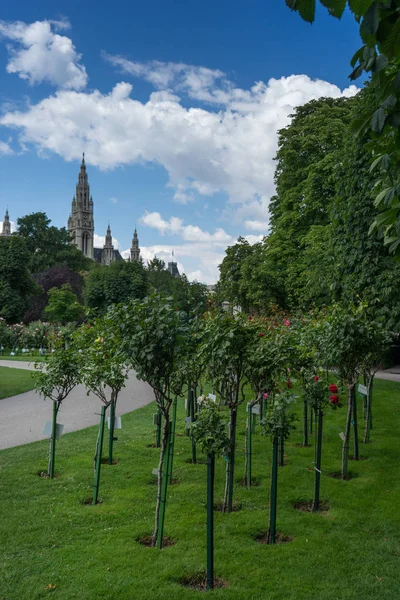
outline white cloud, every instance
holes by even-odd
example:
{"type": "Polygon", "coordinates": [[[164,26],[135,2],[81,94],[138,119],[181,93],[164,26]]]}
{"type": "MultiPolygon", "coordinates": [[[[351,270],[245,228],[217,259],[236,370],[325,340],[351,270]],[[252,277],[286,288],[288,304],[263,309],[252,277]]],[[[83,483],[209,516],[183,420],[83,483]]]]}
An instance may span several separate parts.
{"type": "MultiPolygon", "coordinates": [[[[16,223],[10,220],[10,225],[11,233],[15,232],[17,229],[16,223]]],[[[2,232],[3,226],[3,221],[0,221],[0,233],[2,232]]]]}
{"type": "Polygon", "coordinates": [[[115,197],[111,197],[110,199],[111,203],[116,204],[118,203],[118,199],[115,197]]]}
{"type": "Polygon", "coordinates": [[[61,88],[80,90],[86,86],[88,77],[84,66],[80,63],[81,55],[77,53],[71,39],[54,32],[61,29],[68,29],[71,25],[66,21],[49,21],[45,20],[29,24],[19,21],[10,22],[0,21],[0,36],[10,41],[8,45],[9,55],[9,60],[6,68],[8,73],[17,73],[21,79],[28,80],[30,84],[40,83],[45,81],[61,88]]]}
{"type": "Polygon", "coordinates": [[[289,123],[289,117],[295,106],[323,96],[338,97],[355,94],[357,89],[354,85],[342,92],[338,87],[322,80],[311,80],[307,75],[294,75],[254,85],[250,90],[232,89],[224,93],[226,105],[217,112],[200,108],[187,108],[170,91],[156,91],[144,103],[131,98],[132,86],[125,82],[118,83],[108,95],[96,90],[89,92],[61,91],[21,111],[8,111],[0,118],[0,124],[20,131],[20,143],[35,145],[40,153],[50,150],[69,160],[80,159],[81,147],[85,148],[88,163],[107,169],[138,163],[156,163],[163,166],[169,174],[169,186],[175,189],[177,202],[187,202],[196,194],[211,196],[218,192],[226,194],[230,204],[236,204],[236,221],[265,221],[269,199],[274,191],[274,158],[277,147],[277,131],[289,123]]]}
{"type": "Polygon", "coordinates": [[[266,234],[268,227],[268,221],[250,220],[245,220],[245,228],[251,231],[262,231],[266,234]]]}
{"type": "Polygon", "coordinates": [[[12,149],[9,144],[3,141],[0,141],[0,156],[5,155],[10,155],[14,153],[12,149]]]}
{"type": "Polygon", "coordinates": [[[224,246],[232,242],[233,238],[221,228],[217,228],[213,234],[204,231],[199,227],[195,225],[183,225],[183,220],[177,217],[171,217],[169,221],[165,221],[158,212],[150,213],[146,211],[144,215],[140,218],[140,222],[148,226],[157,229],[162,236],[167,233],[171,235],[179,235],[184,241],[199,242],[209,244],[216,244],[224,246]]]}

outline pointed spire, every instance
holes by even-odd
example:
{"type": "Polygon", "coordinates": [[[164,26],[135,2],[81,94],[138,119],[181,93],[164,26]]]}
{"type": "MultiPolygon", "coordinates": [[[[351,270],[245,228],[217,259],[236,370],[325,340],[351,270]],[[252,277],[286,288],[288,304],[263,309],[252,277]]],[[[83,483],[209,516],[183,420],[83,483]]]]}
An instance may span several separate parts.
{"type": "Polygon", "coordinates": [[[135,227],[132,241],[132,245],[130,253],[130,260],[138,262],[140,259],[140,253],[139,242],[136,228],[136,224],[135,227]]]}
{"type": "Polygon", "coordinates": [[[8,207],[6,209],[5,216],[3,222],[2,232],[1,235],[3,236],[7,236],[7,237],[11,235],[11,227],[9,218],[8,207]]]}

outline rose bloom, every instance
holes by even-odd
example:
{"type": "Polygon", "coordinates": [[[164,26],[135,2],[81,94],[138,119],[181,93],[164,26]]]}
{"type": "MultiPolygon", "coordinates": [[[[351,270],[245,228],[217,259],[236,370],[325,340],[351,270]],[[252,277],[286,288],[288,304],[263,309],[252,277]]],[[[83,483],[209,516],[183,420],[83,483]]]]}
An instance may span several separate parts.
{"type": "Polygon", "coordinates": [[[331,395],[329,399],[332,404],[337,404],[339,401],[339,396],[335,394],[333,395],[331,395]]]}
{"type": "Polygon", "coordinates": [[[290,379],[288,379],[286,383],[288,389],[292,388],[292,383],[290,379]]]}
{"type": "Polygon", "coordinates": [[[332,384],[329,386],[329,390],[334,393],[337,393],[338,391],[338,389],[336,385],[334,384],[332,384]]]}
{"type": "Polygon", "coordinates": [[[269,395],[266,391],[264,394],[263,392],[263,398],[264,400],[268,399],[269,395]]]}
{"type": "Polygon", "coordinates": [[[264,333],[260,333],[259,332],[258,337],[264,337],[264,333]]]}
{"type": "Polygon", "coordinates": [[[319,381],[319,376],[317,375],[315,376],[314,377],[314,381],[319,381]]]}
{"type": "Polygon", "coordinates": [[[284,319],[284,325],[286,326],[290,326],[290,321],[286,319],[284,319]]]}

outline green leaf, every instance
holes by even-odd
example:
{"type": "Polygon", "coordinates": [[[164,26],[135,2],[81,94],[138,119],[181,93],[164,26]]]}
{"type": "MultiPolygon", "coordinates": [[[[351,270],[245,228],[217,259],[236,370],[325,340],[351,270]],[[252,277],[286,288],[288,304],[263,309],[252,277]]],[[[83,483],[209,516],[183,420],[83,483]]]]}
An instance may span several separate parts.
{"type": "Polygon", "coordinates": [[[335,17],[340,19],[345,9],[347,1],[345,0],[320,0],[321,4],[327,8],[331,16],[335,17]]]}
{"type": "Polygon", "coordinates": [[[349,7],[350,9],[358,19],[364,15],[371,5],[374,0],[348,0],[349,7]]]}
{"type": "Polygon", "coordinates": [[[381,107],[379,107],[374,113],[372,116],[371,123],[371,129],[380,134],[385,124],[387,113],[385,109],[381,107]]]}
{"type": "Polygon", "coordinates": [[[285,0],[286,5],[292,10],[299,12],[300,16],[306,21],[310,23],[313,23],[315,19],[315,10],[316,0],[285,0]]]}
{"type": "Polygon", "coordinates": [[[378,29],[379,23],[379,13],[378,2],[374,1],[365,13],[362,24],[364,29],[366,33],[371,35],[375,35],[378,29]]]}
{"type": "Polygon", "coordinates": [[[368,47],[366,46],[361,46],[363,47],[359,48],[353,56],[350,62],[351,66],[354,68],[357,62],[363,58],[363,56],[364,50],[368,47]]]}
{"type": "Polygon", "coordinates": [[[381,52],[376,59],[375,66],[375,71],[379,71],[387,67],[388,63],[388,61],[387,57],[383,54],[381,52]]]}
{"type": "Polygon", "coordinates": [[[400,52],[400,19],[391,15],[381,20],[377,33],[377,38],[380,51],[390,59],[398,57],[400,52]]]}

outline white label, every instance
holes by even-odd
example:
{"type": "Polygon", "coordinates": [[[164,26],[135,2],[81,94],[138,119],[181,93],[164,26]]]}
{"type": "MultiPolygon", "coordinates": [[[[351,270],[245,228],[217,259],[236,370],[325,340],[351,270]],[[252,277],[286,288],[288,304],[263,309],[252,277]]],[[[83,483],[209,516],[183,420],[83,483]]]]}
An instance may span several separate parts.
{"type": "Polygon", "coordinates": [[[210,394],[212,393],[208,394],[208,398],[212,400],[214,402],[216,402],[216,395],[214,394],[210,394]]]}
{"type": "Polygon", "coordinates": [[[57,439],[61,437],[63,432],[64,426],[63,424],[58,424],[57,422],[56,429],[56,437],[57,439]]]}
{"type": "Polygon", "coordinates": [[[252,407],[252,414],[254,414],[259,415],[260,413],[260,409],[259,405],[256,405],[252,407]]]}
{"type": "Polygon", "coordinates": [[[187,411],[188,407],[188,401],[186,397],[185,399],[185,411],[187,411]]]}
{"type": "Polygon", "coordinates": [[[50,421],[46,421],[44,425],[43,434],[49,437],[51,437],[52,426],[52,422],[50,421]]]}
{"type": "Polygon", "coordinates": [[[152,471],[152,474],[158,476],[159,470],[156,468],[155,467],[152,471]]]}
{"type": "MultiPolygon", "coordinates": [[[[118,416],[114,418],[114,429],[121,429],[122,427],[121,422],[121,418],[122,417],[118,416]]],[[[108,429],[110,429],[110,415],[109,417],[108,415],[107,420],[108,429]]]]}
{"type": "Polygon", "coordinates": [[[188,424],[188,425],[192,423],[192,417],[188,416],[190,417],[186,417],[185,420],[186,424],[188,424]]]}
{"type": "Polygon", "coordinates": [[[345,442],[346,437],[345,439],[345,435],[342,431],[340,434],[339,432],[339,436],[343,442],[344,440],[345,442]]]}
{"type": "Polygon", "coordinates": [[[367,396],[367,391],[368,391],[366,386],[361,384],[359,384],[358,387],[358,392],[363,395],[366,396],[367,396]]]}

